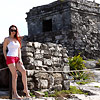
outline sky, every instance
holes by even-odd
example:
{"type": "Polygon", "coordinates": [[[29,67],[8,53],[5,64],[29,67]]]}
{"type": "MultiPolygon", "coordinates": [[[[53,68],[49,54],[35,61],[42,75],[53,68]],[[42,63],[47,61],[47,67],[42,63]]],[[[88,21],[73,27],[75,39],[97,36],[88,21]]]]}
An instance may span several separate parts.
{"type": "MultiPolygon", "coordinates": [[[[33,8],[34,7],[35,7],[51,3],[52,2],[57,0],[0,0],[0,43],[2,43],[3,42],[5,37],[9,36],[9,31],[8,31],[10,26],[12,25],[16,25],[18,27],[19,33],[21,36],[28,35],[27,23],[25,19],[27,17],[26,12],[30,12],[28,11],[33,8]]],[[[96,2],[100,4],[100,0],[95,0],[96,2]]],[[[92,0],[87,0],[90,1],[94,1],[92,0]]]]}

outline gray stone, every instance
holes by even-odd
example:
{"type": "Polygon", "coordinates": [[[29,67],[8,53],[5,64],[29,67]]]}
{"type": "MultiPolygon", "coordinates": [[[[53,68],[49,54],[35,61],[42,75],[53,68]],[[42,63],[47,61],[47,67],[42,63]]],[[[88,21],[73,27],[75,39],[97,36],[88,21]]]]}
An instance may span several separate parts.
{"type": "Polygon", "coordinates": [[[41,43],[35,42],[33,44],[35,49],[36,48],[40,48],[41,47],[41,43]]]}
{"type": "Polygon", "coordinates": [[[44,96],[46,94],[42,93],[44,92],[34,91],[36,97],[39,98],[44,96]]]}
{"type": "Polygon", "coordinates": [[[34,57],[36,59],[42,59],[43,57],[43,55],[41,54],[35,54],[34,57]]]}
{"type": "Polygon", "coordinates": [[[30,47],[22,47],[22,51],[34,52],[34,48],[30,47]]]}
{"type": "Polygon", "coordinates": [[[26,56],[33,57],[33,53],[29,52],[24,52],[23,51],[22,56],[26,56]]]}
{"type": "Polygon", "coordinates": [[[69,90],[70,85],[70,81],[68,80],[64,80],[63,83],[64,88],[63,86],[63,88],[67,90],[69,90]]]}
{"type": "Polygon", "coordinates": [[[46,80],[40,79],[40,86],[43,90],[44,89],[48,88],[48,80],[46,80]]]}
{"type": "Polygon", "coordinates": [[[33,76],[34,74],[34,70],[27,70],[27,75],[29,76],[33,76]]]}
{"type": "Polygon", "coordinates": [[[42,79],[48,79],[48,74],[46,73],[37,73],[36,72],[35,77],[38,77],[42,79]]]}
{"type": "Polygon", "coordinates": [[[66,73],[70,71],[70,69],[69,64],[68,66],[65,66],[63,67],[63,71],[67,72],[66,73]]]}
{"type": "Polygon", "coordinates": [[[60,83],[59,85],[55,85],[51,88],[54,90],[61,91],[62,89],[62,85],[60,83]]]}
{"type": "Polygon", "coordinates": [[[27,41],[26,46],[31,47],[33,46],[33,43],[32,42],[28,42],[27,41]]]}
{"type": "Polygon", "coordinates": [[[41,50],[40,52],[40,49],[36,49],[35,52],[35,54],[40,54],[41,50]]]}
{"type": "Polygon", "coordinates": [[[52,60],[50,59],[45,59],[44,57],[44,62],[43,60],[44,65],[52,65],[52,60]]]}
{"type": "Polygon", "coordinates": [[[35,86],[34,82],[28,82],[28,86],[30,90],[33,90],[35,86]]]}
{"type": "Polygon", "coordinates": [[[91,69],[96,68],[96,64],[99,62],[95,60],[91,61],[85,61],[85,63],[84,63],[86,67],[87,68],[91,69]]]}
{"type": "Polygon", "coordinates": [[[34,60],[35,67],[36,66],[40,66],[41,68],[42,64],[42,61],[38,60],[34,60]]]}

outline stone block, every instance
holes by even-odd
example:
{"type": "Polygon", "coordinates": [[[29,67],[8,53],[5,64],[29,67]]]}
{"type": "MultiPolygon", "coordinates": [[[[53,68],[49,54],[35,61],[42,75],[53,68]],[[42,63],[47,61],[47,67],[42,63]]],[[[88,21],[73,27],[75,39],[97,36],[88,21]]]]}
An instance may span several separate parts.
{"type": "Polygon", "coordinates": [[[37,42],[34,42],[34,44],[33,42],[34,48],[40,48],[41,47],[41,43],[37,42]]]}
{"type": "Polygon", "coordinates": [[[35,66],[39,66],[42,67],[42,61],[38,60],[34,60],[34,64],[35,66]]]}
{"type": "Polygon", "coordinates": [[[27,70],[27,76],[33,76],[35,72],[34,70],[27,70]]]}
{"type": "Polygon", "coordinates": [[[69,90],[70,86],[70,81],[68,80],[64,80],[63,83],[63,88],[67,90],[69,90]]]}
{"type": "Polygon", "coordinates": [[[40,79],[40,88],[43,89],[47,89],[48,87],[48,80],[44,80],[40,79]]]}
{"type": "Polygon", "coordinates": [[[31,57],[33,57],[33,53],[31,52],[22,52],[22,56],[31,57]]]}
{"type": "Polygon", "coordinates": [[[34,52],[34,48],[30,47],[22,47],[21,51],[24,52],[24,51],[29,52],[34,52]]]}
{"type": "Polygon", "coordinates": [[[52,87],[52,91],[53,90],[61,91],[62,89],[62,85],[60,84],[59,85],[55,85],[52,87]]]}
{"type": "Polygon", "coordinates": [[[36,72],[35,77],[37,77],[43,79],[48,79],[48,73],[39,73],[41,72],[37,73],[36,72]]]}
{"type": "Polygon", "coordinates": [[[52,65],[52,60],[50,59],[45,59],[44,57],[43,64],[46,65],[52,65]]]}

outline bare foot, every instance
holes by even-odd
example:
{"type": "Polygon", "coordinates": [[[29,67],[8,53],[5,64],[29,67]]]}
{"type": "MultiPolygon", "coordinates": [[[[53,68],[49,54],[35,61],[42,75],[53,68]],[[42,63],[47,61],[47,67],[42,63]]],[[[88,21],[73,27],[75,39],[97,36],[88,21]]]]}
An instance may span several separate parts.
{"type": "Polygon", "coordinates": [[[21,97],[20,96],[16,94],[17,95],[12,95],[12,99],[21,99],[21,97]]]}
{"type": "Polygon", "coordinates": [[[26,95],[26,97],[31,97],[28,91],[23,90],[23,91],[26,95]]]}

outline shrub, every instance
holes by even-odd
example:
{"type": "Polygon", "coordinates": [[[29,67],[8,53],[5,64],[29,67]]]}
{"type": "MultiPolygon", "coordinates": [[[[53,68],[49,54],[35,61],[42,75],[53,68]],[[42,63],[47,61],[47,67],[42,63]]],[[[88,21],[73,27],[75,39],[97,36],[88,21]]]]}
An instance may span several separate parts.
{"type": "MultiPolygon", "coordinates": [[[[85,62],[81,56],[80,57],[80,53],[78,56],[73,56],[75,57],[68,58],[69,62],[70,69],[73,70],[81,70],[86,69],[84,62],[85,62]]],[[[86,74],[86,72],[80,71],[75,71],[77,72],[73,71],[75,72],[68,73],[75,79],[82,80],[80,79],[84,80],[89,79],[89,74],[86,74]]]]}
{"type": "Polygon", "coordinates": [[[82,57],[81,58],[79,54],[78,56],[75,56],[71,58],[67,58],[69,59],[69,65],[71,70],[82,70],[86,68],[84,63],[82,62],[85,62],[82,57]]]}

